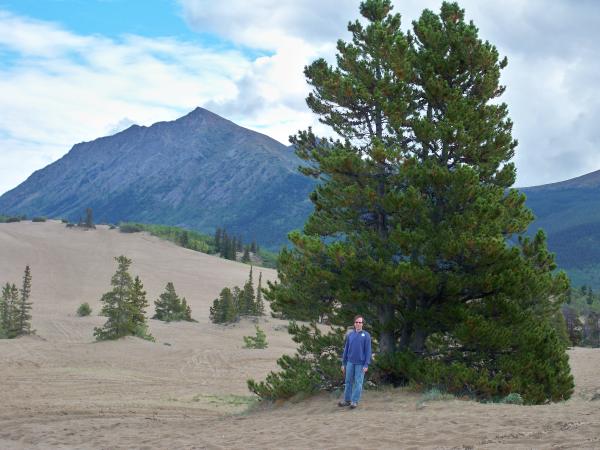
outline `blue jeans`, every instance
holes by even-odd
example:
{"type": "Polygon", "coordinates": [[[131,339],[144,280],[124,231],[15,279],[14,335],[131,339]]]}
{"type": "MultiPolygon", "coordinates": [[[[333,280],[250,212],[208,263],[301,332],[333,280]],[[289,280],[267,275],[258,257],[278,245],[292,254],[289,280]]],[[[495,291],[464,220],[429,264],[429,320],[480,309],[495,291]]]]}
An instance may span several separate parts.
{"type": "Polygon", "coordinates": [[[360,399],[362,391],[364,376],[363,365],[347,362],[345,369],[345,381],[344,400],[357,404],[360,399]]]}

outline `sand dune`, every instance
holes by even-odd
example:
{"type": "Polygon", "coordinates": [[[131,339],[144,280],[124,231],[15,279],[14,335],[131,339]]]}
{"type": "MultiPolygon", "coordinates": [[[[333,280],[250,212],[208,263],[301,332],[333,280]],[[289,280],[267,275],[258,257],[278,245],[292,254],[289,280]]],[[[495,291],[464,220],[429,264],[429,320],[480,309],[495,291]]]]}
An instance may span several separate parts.
{"type": "MultiPolygon", "coordinates": [[[[38,335],[11,340],[0,340],[0,449],[151,449],[310,448],[325,449],[384,448],[600,448],[600,400],[592,400],[600,395],[600,350],[579,348],[569,351],[577,386],[574,397],[566,403],[537,406],[491,405],[459,400],[420,403],[420,394],[399,390],[367,391],[359,408],[353,411],[336,407],[334,395],[325,394],[302,402],[245,409],[253,401],[244,381],[250,377],[261,379],[276,366],[277,356],[295,350],[282,322],[268,317],[259,320],[270,344],[267,350],[242,349],[242,336],[253,334],[255,325],[249,320],[225,327],[212,324],[208,319],[208,308],[223,286],[242,285],[248,275],[248,266],[190,251],[145,234],[126,235],[102,227],[94,231],[69,230],[58,222],[0,224],[0,282],[20,282],[25,264],[30,264],[33,276],[33,325],[38,335]],[[134,259],[131,272],[141,277],[151,303],[171,280],[180,295],[187,298],[197,323],[166,323],[150,320],[150,332],[157,338],[155,343],[129,337],[115,342],[93,343],[92,329],[105,321],[96,315],[101,294],[109,289],[109,281],[116,267],[113,257],[122,254],[134,259]],[[95,309],[91,317],[78,318],[74,310],[85,300],[95,309]]],[[[257,268],[266,280],[276,278],[275,270],[257,268]]]]}

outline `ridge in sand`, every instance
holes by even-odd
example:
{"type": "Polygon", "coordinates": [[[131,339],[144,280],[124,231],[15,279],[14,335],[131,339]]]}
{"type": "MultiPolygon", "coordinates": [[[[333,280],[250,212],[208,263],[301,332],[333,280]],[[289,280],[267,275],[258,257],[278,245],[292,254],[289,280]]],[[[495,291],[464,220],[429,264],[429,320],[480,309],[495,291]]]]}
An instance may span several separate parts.
{"type": "MultiPolygon", "coordinates": [[[[231,326],[217,326],[209,322],[208,309],[223,287],[244,284],[249,266],[185,249],[146,234],[123,234],[103,226],[93,231],[71,230],[53,221],[44,223],[23,222],[0,225],[0,282],[20,282],[26,263],[32,270],[33,327],[38,334],[12,340],[0,340],[0,449],[232,449],[238,449],[491,448],[600,448],[600,399],[600,349],[575,348],[569,352],[576,385],[572,399],[564,403],[535,406],[498,405],[456,400],[421,403],[419,394],[398,390],[367,391],[358,409],[337,408],[334,395],[324,394],[296,403],[247,409],[255,400],[245,386],[248,378],[263,379],[283,353],[293,353],[295,346],[285,330],[286,322],[267,317],[258,319],[270,346],[263,350],[243,349],[242,336],[254,334],[254,323],[248,319],[231,326]],[[141,277],[151,306],[169,280],[173,282],[179,295],[186,298],[198,323],[165,323],[149,320],[155,343],[131,337],[115,341],[94,343],[92,329],[105,321],[97,315],[100,295],[110,289],[110,279],[116,268],[114,257],[122,254],[134,260],[130,272],[141,277]],[[86,300],[94,310],[90,317],[77,317],[75,311],[86,300]]],[[[255,268],[255,280],[262,271],[264,280],[275,280],[276,274],[273,269],[255,268]]]]}

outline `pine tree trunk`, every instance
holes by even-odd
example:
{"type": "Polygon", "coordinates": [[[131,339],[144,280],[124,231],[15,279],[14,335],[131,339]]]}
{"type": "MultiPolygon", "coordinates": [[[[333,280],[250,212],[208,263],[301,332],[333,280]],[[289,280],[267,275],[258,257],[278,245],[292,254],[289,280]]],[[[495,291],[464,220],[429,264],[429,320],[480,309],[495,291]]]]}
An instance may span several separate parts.
{"type": "MultiPolygon", "coordinates": [[[[400,343],[399,347],[400,351],[409,350],[414,327],[414,323],[412,319],[405,319],[402,329],[400,343]]],[[[410,299],[406,302],[405,309],[405,315],[411,315],[415,311],[416,303],[414,299],[410,299]]]]}
{"type": "Polygon", "coordinates": [[[425,329],[421,327],[416,327],[416,328],[413,334],[410,346],[410,350],[417,354],[422,354],[424,351],[425,341],[427,337],[427,333],[425,329]]]}

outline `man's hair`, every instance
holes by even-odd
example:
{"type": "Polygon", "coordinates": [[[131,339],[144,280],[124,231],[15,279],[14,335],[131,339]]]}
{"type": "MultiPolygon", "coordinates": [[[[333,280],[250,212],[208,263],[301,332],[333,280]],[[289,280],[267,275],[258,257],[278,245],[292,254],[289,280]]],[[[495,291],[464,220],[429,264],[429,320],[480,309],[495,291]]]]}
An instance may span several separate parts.
{"type": "Polygon", "coordinates": [[[364,317],[361,315],[357,315],[354,317],[354,321],[355,321],[359,318],[363,319],[363,323],[364,321],[364,317]]]}

